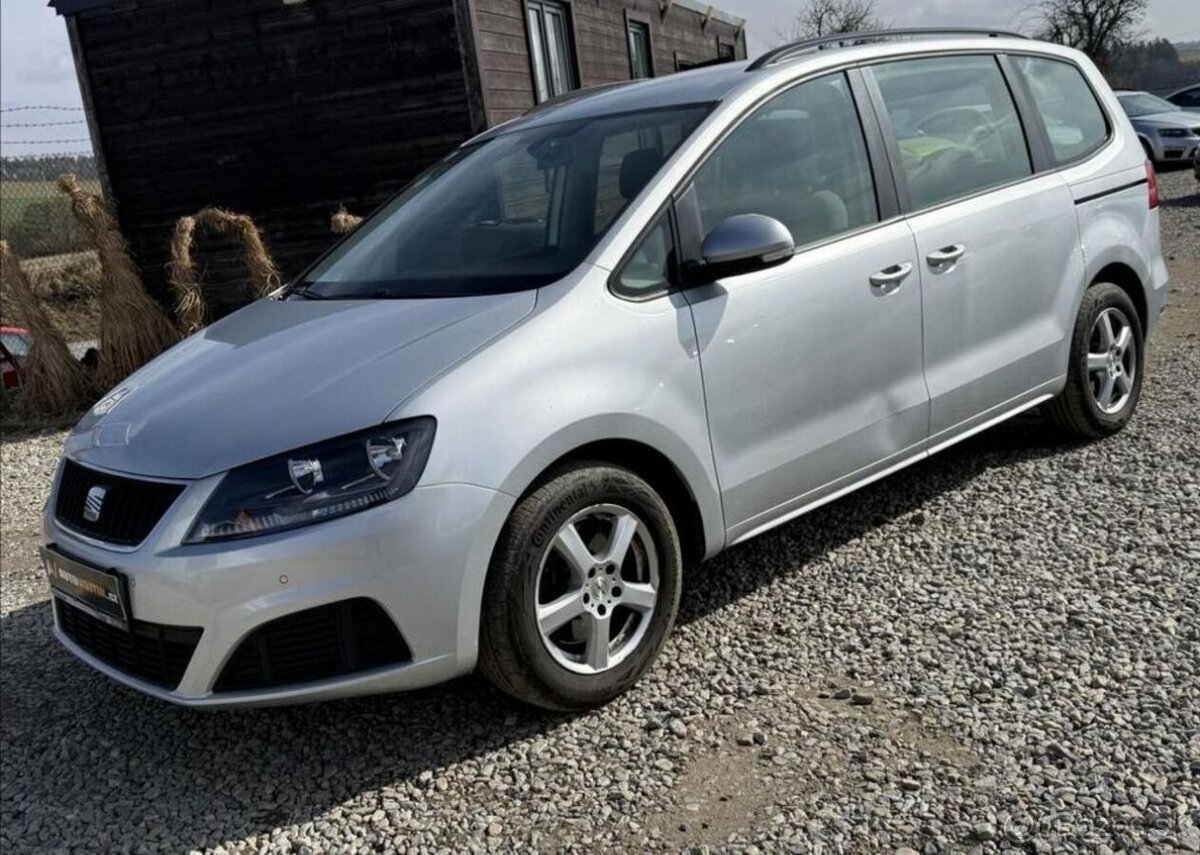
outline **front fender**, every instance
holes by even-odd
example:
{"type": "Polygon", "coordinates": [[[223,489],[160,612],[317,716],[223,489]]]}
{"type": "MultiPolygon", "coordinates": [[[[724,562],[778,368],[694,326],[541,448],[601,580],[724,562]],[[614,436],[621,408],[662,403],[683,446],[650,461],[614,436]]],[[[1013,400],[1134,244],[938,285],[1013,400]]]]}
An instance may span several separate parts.
{"type": "MultiPolygon", "coordinates": [[[[637,304],[617,298],[607,290],[608,271],[585,265],[566,279],[539,291],[534,311],[498,338],[447,370],[391,413],[390,420],[425,414],[437,418],[437,433],[420,485],[464,483],[492,489],[514,501],[553,463],[581,447],[600,441],[623,440],[649,447],[671,462],[689,489],[700,514],[706,558],[718,552],[725,544],[725,527],[710,440],[694,325],[687,302],[676,294],[637,304]]],[[[486,571],[468,574],[462,592],[462,636],[476,633],[486,571]]],[[[480,532],[491,540],[481,546],[490,554],[496,537],[480,532]]]]}

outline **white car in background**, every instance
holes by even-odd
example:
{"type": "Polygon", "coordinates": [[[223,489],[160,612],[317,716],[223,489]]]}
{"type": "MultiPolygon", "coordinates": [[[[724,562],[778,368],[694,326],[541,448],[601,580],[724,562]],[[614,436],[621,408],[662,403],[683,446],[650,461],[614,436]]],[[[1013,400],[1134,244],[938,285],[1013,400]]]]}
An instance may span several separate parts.
{"type": "Polygon", "coordinates": [[[1116,91],[1116,95],[1121,106],[1129,118],[1149,158],[1157,165],[1173,162],[1186,163],[1191,160],[1200,144],[1200,115],[1186,111],[1170,101],[1143,91],[1116,91]]]}

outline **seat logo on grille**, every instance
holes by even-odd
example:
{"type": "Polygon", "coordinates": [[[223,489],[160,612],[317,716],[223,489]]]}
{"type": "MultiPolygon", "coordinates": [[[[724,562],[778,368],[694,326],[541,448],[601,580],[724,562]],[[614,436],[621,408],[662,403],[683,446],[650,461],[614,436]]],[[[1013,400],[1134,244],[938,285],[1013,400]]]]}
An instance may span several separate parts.
{"type": "Polygon", "coordinates": [[[105,497],[109,488],[103,485],[98,485],[90,488],[86,495],[83,512],[83,517],[85,521],[94,523],[99,520],[105,497]]]}

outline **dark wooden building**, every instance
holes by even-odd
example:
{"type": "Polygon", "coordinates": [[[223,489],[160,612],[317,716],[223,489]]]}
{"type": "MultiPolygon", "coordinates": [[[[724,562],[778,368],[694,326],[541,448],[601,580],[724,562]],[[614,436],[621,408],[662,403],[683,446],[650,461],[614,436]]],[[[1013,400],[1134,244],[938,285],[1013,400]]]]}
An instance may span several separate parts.
{"type": "MultiPolygon", "coordinates": [[[[742,22],[692,0],[223,0],[51,0],[67,23],[102,181],[151,292],[165,299],[170,236],[176,218],[212,204],[250,214],[264,228],[272,251],[285,274],[292,274],[332,243],[329,216],[340,204],[357,213],[369,212],[429,164],[483,128],[513,118],[543,100],[575,88],[668,73],[711,62],[746,57],[742,22]]],[[[236,252],[217,247],[203,258],[211,273],[232,265],[236,252]]]]}

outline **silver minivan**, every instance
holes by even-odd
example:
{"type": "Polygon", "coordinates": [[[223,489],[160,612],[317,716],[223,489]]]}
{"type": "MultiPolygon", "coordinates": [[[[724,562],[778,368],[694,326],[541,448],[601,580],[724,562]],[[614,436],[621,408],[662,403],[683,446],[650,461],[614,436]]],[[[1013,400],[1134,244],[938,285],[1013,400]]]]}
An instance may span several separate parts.
{"type": "Polygon", "coordinates": [[[1039,404],[1051,423],[1085,438],[1109,437],[1132,418],[1145,374],[1144,345],[1165,304],[1167,274],[1159,247],[1156,180],[1127,118],[1096,68],[1078,51],[1000,34],[938,32],[799,42],[756,59],[574,94],[474,138],[427,172],[288,286],[201,331],[144,367],[100,401],[70,434],[43,521],[57,637],[72,653],[116,680],[168,701],[200,707],[287,703],[426,686],[478,669],[509,695],[547,708],[583,709],[610,701],[645,673],[673,627],[687,567],[1039,404]]]}

